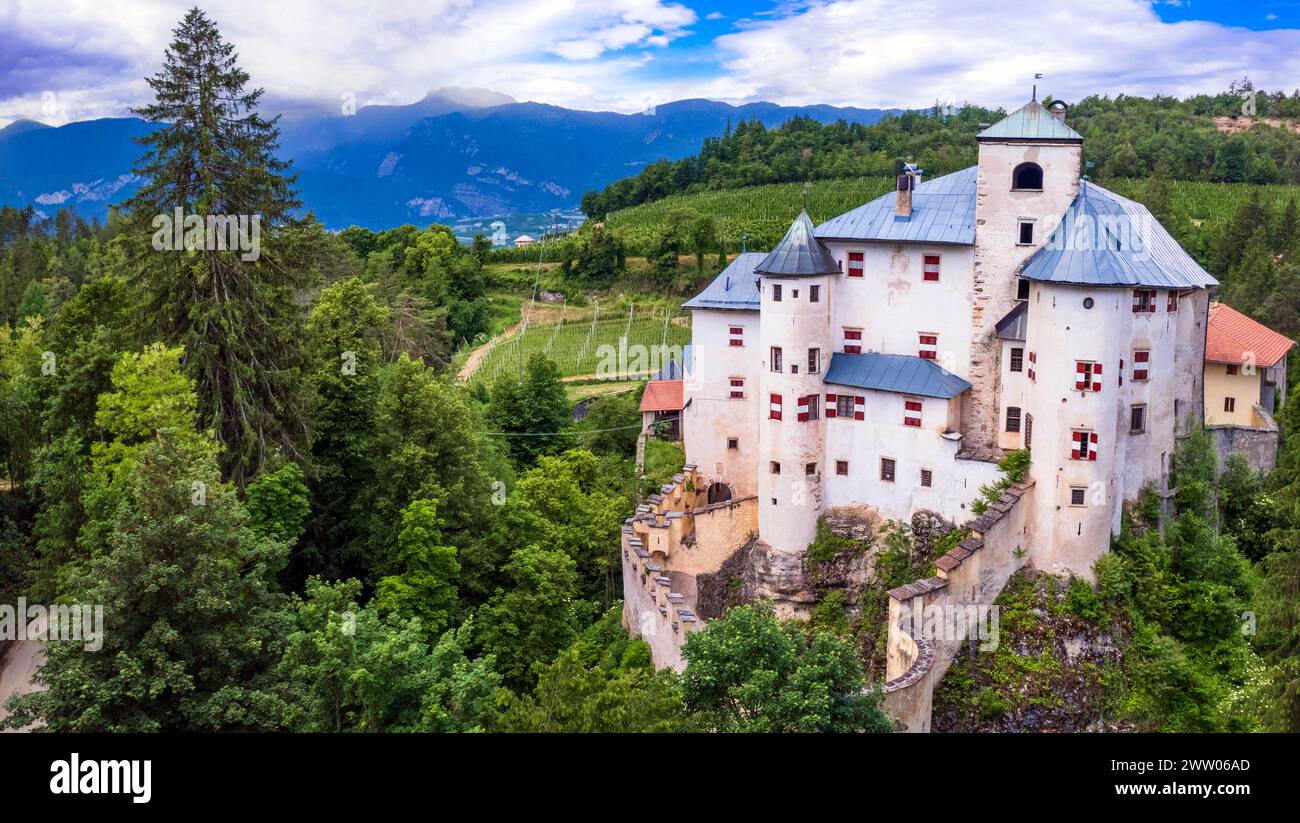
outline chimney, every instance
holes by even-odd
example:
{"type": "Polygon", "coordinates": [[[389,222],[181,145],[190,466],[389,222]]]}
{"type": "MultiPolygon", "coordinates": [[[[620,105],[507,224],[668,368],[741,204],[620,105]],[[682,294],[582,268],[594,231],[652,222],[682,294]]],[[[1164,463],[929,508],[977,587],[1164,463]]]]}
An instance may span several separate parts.
{"type": "Polygon", "coordinates": [[[897,175],[896,184],[896,204],[895,215],[896,219],[910,219],[913,204],[912,200],[915,187],[920,181],[922,170],[912,163],[903,163],[903,170],[897,175]]]}
{"type": "Polygon", "coordinates": [[[1059,121],[1064,123],[1068,105],[1059,100],[1054,100],[1049,107],[1049,113],[1059,121]]]}

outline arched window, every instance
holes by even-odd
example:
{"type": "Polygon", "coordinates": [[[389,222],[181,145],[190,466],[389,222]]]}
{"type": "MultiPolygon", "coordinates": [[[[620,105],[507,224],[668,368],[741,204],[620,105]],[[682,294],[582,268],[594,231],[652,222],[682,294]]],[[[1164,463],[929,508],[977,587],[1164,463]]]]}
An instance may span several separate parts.
{"type": "Polygon", "coordinates": [[[732,492],[727,484],[719,482],[715,482],[708,487],[707,494],[707,501],[711,504],[730,500],[732,496],[732,492]]]}
{"type": "Polygon", "coordinates": [[[1027,162],[1019,165],[1014,169],[1012,179],[1012,190],[1041,190],[1043,186],[1043,170],[1037,163],[1027,162]]]}

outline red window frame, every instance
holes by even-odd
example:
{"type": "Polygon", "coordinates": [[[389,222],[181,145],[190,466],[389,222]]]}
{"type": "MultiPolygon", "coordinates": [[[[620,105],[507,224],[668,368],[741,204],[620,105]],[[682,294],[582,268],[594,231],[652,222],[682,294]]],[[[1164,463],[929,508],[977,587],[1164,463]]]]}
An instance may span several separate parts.
{"type": "Polygon", "coordinates": [[[933,360],[937,360],[937,334],[932,334],[918,333],[919,341],[919,351],[918,356],[922,359],[933,360]],[[924,348],[928,346],[934,348],[924,348]]]}
{"type": "Polygon", "coordinates": [[[922,401],[905,401],[904,425],[911,427],[920,427],[922,424],[921,414],[922,410],[922,401]]]}
{"type": "Polygon", "coordinates": [[[1084,430],[1072,430],[1072,438],[1071,459],[1078,460],[1096,461],[1097,453],[1098,437],[1097,433],[1084,430]]]}
{"type": "Polygon", "coordinates": [[[865,269],[865,257],[864,252],[847,252],[847,277],[853,277],[860,278],[864,277],[865,269]]]}
{"type": "Polygon", "coordinates": [[[769,419],[778,420],[782,420],[783,401],[781,394],[771,393],[769,400],[769,419]]]}
{"type": "Polygon", "coordinates": [[[845,460],[836,460],[836,472],[837,476],[848,476],[849,472],[849,462],[845,460]]]}
{"type": "Polygon", "coordinates": [[[923,265],[922,278],[923,282],[940,282],[941,259],[940,255],[927,254],[923,256],[923,265]]]}
{"type": "Polygon", "coordinates": [[[1172,290],[1168,292],[1167,305],[1167,312],[1172,313],[1176,313],[1178,304],[1178,292],[1172,290]]]}
{"type": "Polygon", "coordinates": [[[730,338],[730,346],[744,346],[743,339],[744,326],[729,326],[730,338]]]}
{"type": "Polygon", "coordinates": [[[1135,289],[1133,292],[1133,313],[1155,313],[1156,299],[1157,291],[1152,289],[1135,289]]]}
{"type": "Polygon", "coordinates": [[[745,397],[744,390],[744,378],[729,378],[730,388],[730,399],[742,399],[745,397]]]}
{"type": "Polygon", "coordinates": [[[1102,363],[1090,361],[1076,361],[1076,374],[1075,389],[1081,391],[1101,392],[1101,382],[1095,379],[1102,374],[1102,363]]]}
{"type": "Polygon", "coordinates": [[[1028,353],[1029,366],[1027,370],[1027,377],[1032,382],[1036,382],[1036,353],[1032,351],[1028,353]]]}

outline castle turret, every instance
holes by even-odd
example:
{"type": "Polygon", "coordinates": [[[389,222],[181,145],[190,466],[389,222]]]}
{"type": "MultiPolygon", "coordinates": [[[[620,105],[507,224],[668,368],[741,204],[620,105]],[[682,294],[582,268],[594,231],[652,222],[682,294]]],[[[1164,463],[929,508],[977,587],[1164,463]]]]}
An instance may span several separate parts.
{"type": "Polygon", "coordinates": [[[967,377],[975,387],[964,409],[965,446],[972,450],[993,449],[997,444],[997,423],[1004,415],[998,404],[1001,345],[995,333],[997,323],[1027,294],[1014,272],[1052,232],[1078,191],[1083,137],[1064,123],[1064,106],[1054,106],[1051,112],[1033,99],[1024,106],[978,134],[979,156],[976,207],[976,235],[973,264],[970,369],[967,377]]]}
{"type": "Polygon", "coordinates": [[[824,456],[822,377],[831,353],[831,282],[840,272],[838,264],[813,233],[813,226],[805,210],[798,216],[781,242],[755,268],[761,279],[761,347],[759,448],[761,457],[758,470],[759,536],[776,550],[790,552],[803,551],[812,540],[821,508],[824,456]]]}

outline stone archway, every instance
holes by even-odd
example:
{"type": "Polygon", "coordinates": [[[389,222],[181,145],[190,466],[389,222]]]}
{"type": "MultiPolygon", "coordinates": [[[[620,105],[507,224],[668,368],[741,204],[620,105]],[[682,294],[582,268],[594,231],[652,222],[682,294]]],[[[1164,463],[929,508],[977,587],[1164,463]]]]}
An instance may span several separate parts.
{"type": "Polygon", "coordinates": [[[708,487],[707,494],[707,502],[710,504],[727,501],[732,498],[732,493],[730,487],[726,484],[722,482],[714,482],[708,487]]]}

